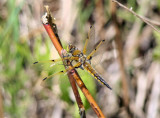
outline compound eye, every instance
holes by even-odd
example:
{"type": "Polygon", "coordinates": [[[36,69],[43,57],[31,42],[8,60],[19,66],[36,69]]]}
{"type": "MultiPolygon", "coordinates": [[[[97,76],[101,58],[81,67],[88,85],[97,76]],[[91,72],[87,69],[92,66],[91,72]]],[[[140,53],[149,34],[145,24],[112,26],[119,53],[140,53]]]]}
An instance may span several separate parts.
{"type": "Polygon", "coordinates": [[[71,43],[69,46],[70,50],[71,49],[74,47],[71,43]]]}
{"type": "Polygon", "coordinates": [[[72,45],[70,43],[67,48],[69,48],[66,50],[70,51],[72,49],[72,45]]]}

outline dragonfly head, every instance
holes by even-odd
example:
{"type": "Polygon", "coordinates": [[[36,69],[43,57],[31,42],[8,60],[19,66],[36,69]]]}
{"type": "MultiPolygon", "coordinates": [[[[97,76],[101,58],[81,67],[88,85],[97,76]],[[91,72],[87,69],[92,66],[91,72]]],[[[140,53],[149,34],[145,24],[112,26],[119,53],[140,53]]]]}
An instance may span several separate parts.
{"type": "Polygon", "coordinates": [[[72,53],[74,53],[72,52],[76,50],[76,47],[71,44],[70,43],[67,47],[67,52],[72,53]]]}

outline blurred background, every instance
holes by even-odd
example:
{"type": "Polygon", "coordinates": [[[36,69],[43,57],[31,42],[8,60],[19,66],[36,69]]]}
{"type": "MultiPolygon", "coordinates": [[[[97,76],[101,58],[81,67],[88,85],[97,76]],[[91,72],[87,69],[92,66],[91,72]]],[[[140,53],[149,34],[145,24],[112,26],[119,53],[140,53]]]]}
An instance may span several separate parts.
{"type": "MultiPolygon", "coordinates": [[[[105,39],[108,43],[104,46],[103,59],[102,56],[98,56],[102,58],[98,65],[95,67],[112,88],[112,91],[99,83],[85,71],[78,71],[82,79],[106,117],[113,118],[159,118],[160,116],[160,60],[160,34],[130,13],[124,9],[114,4],[109,0],[53,0],[0,0],[0,117],[11,118],[71,118],[69,117],[80,118],[78,108],[69,82],[67,76],[65,75],[56,76],[49,80],[47,80],[45,86],[41,86],[42,79],[48,75],[59,71],[63,69],[63,65],[57,64],[51,68],[49,64],[34,66],[33,62],[37,61],[54,59],[59,58],[58,54],[48,36],[41,22],[41,17],[44,13],[44,5],[49,5],[52,15],[56,18],[56,22],[58,29],[59,36],[64,47],[71,43],[80,49],[83,49],[84,44],[90,25],[94,25],[96,33],[95,32],[96,40],[97,41],[105,39]]],[[[160,0],[134,0],[124,1],[120,0],[120,2],[140,15],[149,18],[156,26],[160,26],[160,18],[160,0]]],[[[95,118],[96,116],[89,104],[81,92],[80,92],[86,111],[87,118],[95,118]]],[[[90,42],[95,43],[95,41],[90,42]]]]}

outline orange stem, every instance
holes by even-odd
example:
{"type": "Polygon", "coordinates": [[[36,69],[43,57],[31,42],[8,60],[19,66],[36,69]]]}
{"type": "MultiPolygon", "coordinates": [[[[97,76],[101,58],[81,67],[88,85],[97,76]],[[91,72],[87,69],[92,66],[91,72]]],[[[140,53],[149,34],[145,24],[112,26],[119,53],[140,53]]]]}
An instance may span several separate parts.
{"type": "Polygon", "coordinates": [[[57,39],[57,38],[54,33],[50,25],[48,24],[43,24],[43,25],[45,28],[53,44],[61,57],[62,57],[62,49],[63,49],[58,40],[57,39]]]}
{"type": "MultiPolygon", "coordinates": [[[[82,102],[80,98],[80,96],[78,92],[77,88],[75,84],[75,80],[77,84],[82,91],[83,93],[86,97],[92,108],[95,112],[99,118],[105,118],[105,117],[101,110],[95,101],[86,87],[80,77],[75,69],[74,70],[72,66],[67,66],[72,70],[69,70],[68,75],[70,82],[72,86],[72,88],[76,98],[76,100],[80,109],[80,112],[84,112],[82,113],[84,116],[85,117],[84,107],[82,102]]],[[[51,40],[58,52],[61,57],[62,57],[62,50],[63,48],[57,38],[53,31],[52,26],[51,28],[50,24],[43,24],[43,25],[45,28],[51,40]]]]}

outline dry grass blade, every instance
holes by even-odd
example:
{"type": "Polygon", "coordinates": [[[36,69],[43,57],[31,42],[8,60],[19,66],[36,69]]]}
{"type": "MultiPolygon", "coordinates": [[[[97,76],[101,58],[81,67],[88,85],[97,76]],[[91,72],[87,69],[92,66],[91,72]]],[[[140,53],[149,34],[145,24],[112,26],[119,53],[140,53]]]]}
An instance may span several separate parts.
{"type": "Polygon", "coordinates": [[[143,21],[156,31],[160,33],[160,29],[159,31],[154,25],[151,25],[154,23],[150,21],[152,20],[148,20],[148,19],[141,16],[136,13],[131,9],[128,8],[122,4],[115,0],[113,0],[111,1],[116,3],[121,7],[125,9],[130,12],[143,21]]]}
{"type": "Polygon", "coordinates": [[[128,90],[127,77],[125,70],[124,62],[123,51],[122,43],[121,32],[119,28],[119,25],[116,14],[116,6],[113,2],[111,5],[113,5],[110,7],[112,7],[111,11],[113,23],[116,31],[115,41],[118,53],[119,54],[118,59],[120,67],[121,74],[122,80],[122,85],[123,91],[122,89],[123,94],[123,98],[124,104],[127,108],[129,105],[129,94],[128,90]]]}

